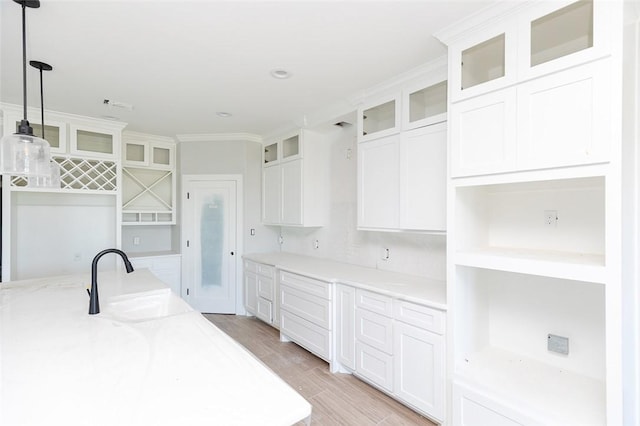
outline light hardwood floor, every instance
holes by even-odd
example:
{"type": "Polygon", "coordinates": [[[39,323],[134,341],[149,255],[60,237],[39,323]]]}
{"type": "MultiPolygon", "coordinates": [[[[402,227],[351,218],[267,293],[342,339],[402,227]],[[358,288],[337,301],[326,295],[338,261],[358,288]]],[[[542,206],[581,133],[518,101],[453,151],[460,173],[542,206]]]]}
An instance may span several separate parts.
{"type": "Polygon", "coordinates": [[[359,426],[374,425],[396,426],[401,425],[431,425],[435,424],[358,379],[348,374],[330,374],[327,363],[294,344],[280,342],[277,330],[252,317],[205,314],[206,318],[245,347],[296,390],[313,405],[311,425],[355,425],[359,426]]]}

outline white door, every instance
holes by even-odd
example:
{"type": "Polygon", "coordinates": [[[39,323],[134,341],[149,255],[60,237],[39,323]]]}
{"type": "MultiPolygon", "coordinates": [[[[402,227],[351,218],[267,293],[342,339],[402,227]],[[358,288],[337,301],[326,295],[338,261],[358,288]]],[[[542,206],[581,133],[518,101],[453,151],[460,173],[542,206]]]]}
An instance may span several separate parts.
{"type": "Polygon", "coordinates": [[[182,297],[197,311],[211,313],[236,313],[236,295],[237,291],[236,274],[238,253],[236,247],[237,182],[233,180],[193,180],[185,178],[184,188],[183,231],[183,257],[184,261],[183,274],[182,297]]]}

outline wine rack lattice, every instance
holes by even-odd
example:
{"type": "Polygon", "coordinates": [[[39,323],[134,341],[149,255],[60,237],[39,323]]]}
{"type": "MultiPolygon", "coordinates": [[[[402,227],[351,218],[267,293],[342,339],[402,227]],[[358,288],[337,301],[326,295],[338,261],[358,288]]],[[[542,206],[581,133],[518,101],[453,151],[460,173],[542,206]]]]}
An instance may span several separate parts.
{"type": "MultiPolygon", "coordinates": [[[[52,157],[58,163],[60,170],[61,189],[103,191],[117,191],[117,166],[114,161],[68,157],[52,157]]],[[[27,187],[28,182],[27,178],[18,176],[12,176],[11,185],[15,187],[27,187]]]]}

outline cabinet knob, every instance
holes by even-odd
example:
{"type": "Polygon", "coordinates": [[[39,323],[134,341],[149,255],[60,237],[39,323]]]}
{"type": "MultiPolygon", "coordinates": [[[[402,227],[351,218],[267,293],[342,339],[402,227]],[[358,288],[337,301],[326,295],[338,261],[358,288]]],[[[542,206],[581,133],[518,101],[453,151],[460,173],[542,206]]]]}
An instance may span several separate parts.
{"type": "Polygon", "coordinates": [[[233,257],[234,253],[232,250],[230,253],[233,257]]]}

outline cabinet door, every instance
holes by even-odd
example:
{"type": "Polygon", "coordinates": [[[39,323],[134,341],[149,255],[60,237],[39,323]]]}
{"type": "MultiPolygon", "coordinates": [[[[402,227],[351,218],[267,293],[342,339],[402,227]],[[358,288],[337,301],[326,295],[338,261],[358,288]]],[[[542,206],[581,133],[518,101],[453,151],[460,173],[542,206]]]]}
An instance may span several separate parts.
{"type": "Polygon", "coordinates": [[[257,304],[256,317],[261,320],[268,324],[272,324],[273,320],[273,315],[272,302],[264,299],[261,297],[257,297],[257,304]]]}
{"type": "Polygon", "coordinates": [[[120,147],[120,132],[117,132],[96,127],[82,126],[70,124],[70,153],[83,156],[87,156],[105,158],[115,159],[120,147]]]}
{"type": "Polygon", "coordinates": [[[149,145],[147,141],[128,140],[123,141],[123,165],[130,166],[149,166],[149,145]]]}
{"type": "Polygon", "coordinates": [[[339,284],[336,288],[336,320],[337,344],[336,351],[337,361],[345,367],[355,370],[355,288],[339,284]]]}
{"type": "Polygon", "coordinates": [[[159,143],[153,142],[155,143],[150,143],[149,150],[150,161],[149,166],[159,169],[173,169],[175,164],[175,145],[171,144],[167,144],[159,143]]]}
{"type": "Polygon", "coordinates": [[[362,142],[369,141],[397,133],[400,129],[400,118],[401,110],[399,93],[392,95],[377,99],[359,109],[357,118],[358,138],[358,142],[362,142]]]}
{"type": "Polygon", "coordinates": [[[438,420],[442,420],[444,415],[444,382],[445,378],[443,337],[396,320],[394,327],[394,391],[399,398],[421,410],[438,420]]]}
{"type": "Polygon", "coordinates": [[[360,308],[356,309],[356,336],[357,340],[386,353],[390,355],[393,353],[393,334],[392,319],[360,308]]]}
{"type": "Polygon", "coordinates": [[[244,285],[245,297],[245,307],[248,312],[255,315],[257,311],[257,276],[256,274],[245,269],[244,274],[244,279],[245,287],[244,285]]]}
{"type": "Polygon", "coordinates": [[[281,221],[282,202],[281,189],[282,184],[281,171],[280,166],[264,167],[263,170],[263,182],[262,205],[262,222],[269,224],[279,224],[281,221]]]}
{"type": "Polygon", "coordinates": [[[271,301],[274,299],[274,290],[273,279],[260,276],[258,278],[258,285],[257,287],[258,295],[266,300],[271,301]]]}
{"type": "Polygon", "coordinates": [[[393,392],[393,357],[388,354],[360,342],[356,340],[356,374],[373,384],[389,392],[393,392]]]}
{"type": "Polygon", "coordinates": [[[302,203],[303,199],[303,168],[302,160],[295,160],[280,164],[282,176],[282,223],[289,225],[303,225],[303,207],[302,203]]]}
{"type": "Polygon", "coordinates": [[[399,225],[399,139],[400,135],[393,135],[370,142],[358,144],[358,228],[366,228],[397,229],[399,225]]]}
{"type": "MultiPolygon", "coordinates": [[[[48,141],[50,145],[50,152],[53,154],[67,154],[67,124],[63,122],[50,120],[45,116],[45,126],[44,139],[48,141]]],[[[22,116],[8,111],[5,120],[5,134],[12,134],[18,131],[18,127],[22,119],[22,116]]],[[[33,134],[38,137],[43,137],[41,121],[39,117],[32,117],[29,121],[30,124],[33,129],[33,134]]]]}
{"type": "Polygon", "coordinates": [[[446,217],[447,134],[446,122],[402,133],[400,148],[401,163],[400,172],[400,202],[401,208],[400,227],[404,229],[438,231],[445,231],[446,217]]]}
{"type": "Polygon", "coordinates": [[[449,127],[451,134],[451,157],[452,177],[456,177],[513,171],[516,167],[516,92],[514,88],[510,88],[451,105],[451,112],[452,118],[449,127]]]}
{"type": "Polygon", "coordinates": [[[564,0],[549,2],[535,2],[519,16],[518,33],[518,76],[521,81],[589,62],[603,57],[611,52],[611,34],[616,34],[612,27],[611,13],[614,9],[607,1],[589,0],[564,0]]]}
{"type": "Polygon", "coordinates": [[[518,86],[518,169],[527,169],[586,164],[607,161],[609,157],[609,146],[611,139],[611,114],[609,70],[611,65],[609,59],[605,59],[537,79],[518,86]]]}
{"type": "Polygon", "coordinates": [[[449,50],[450,88],[451,100],[454,102],[504,87],[516,81],[516,46],[517,28],[515,23],[503,23],[493,26],[489,29],[472,35],[457,43],[451,45],[449,50]]]}

